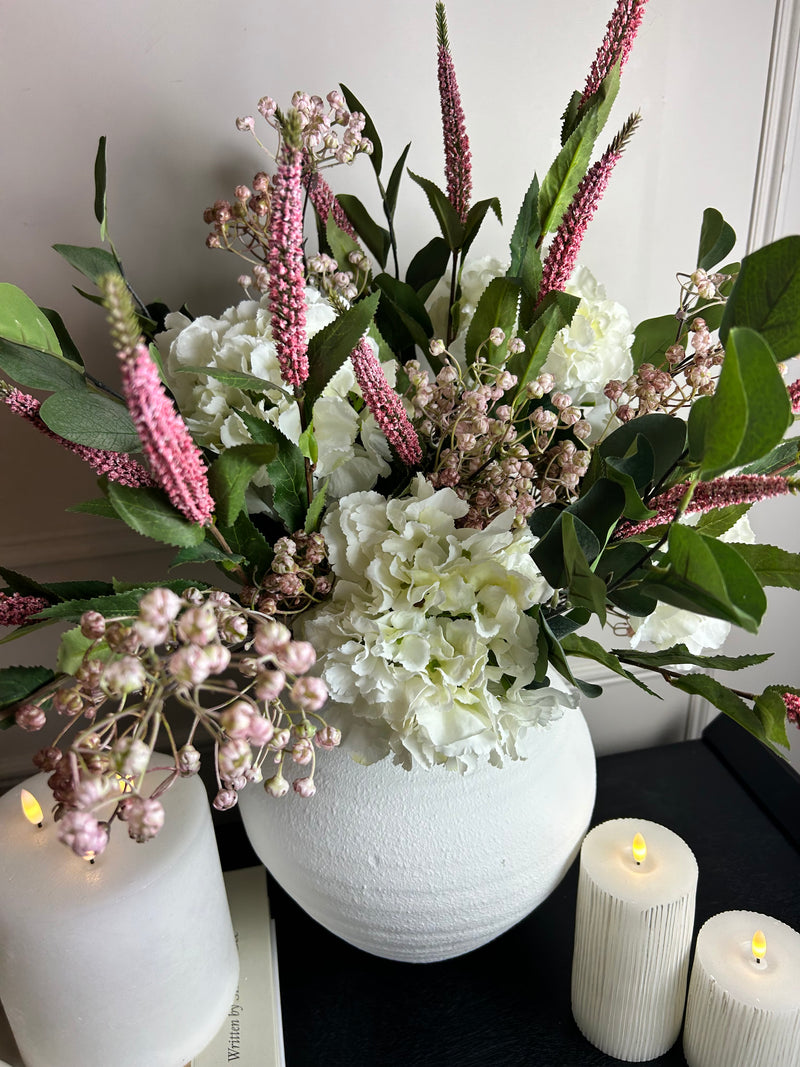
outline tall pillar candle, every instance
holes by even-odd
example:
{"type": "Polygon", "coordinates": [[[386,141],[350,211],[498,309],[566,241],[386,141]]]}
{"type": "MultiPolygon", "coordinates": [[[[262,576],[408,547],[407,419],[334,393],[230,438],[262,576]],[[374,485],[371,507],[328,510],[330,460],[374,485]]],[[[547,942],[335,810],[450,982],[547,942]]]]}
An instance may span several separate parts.
{"type": "MultiPolygon", "coordinates": [[[[159,835],[142,845],[130,839],[123,824],[115,823],[106,849],[91,865],[59,842],[54,821],[47,815],[39,828],[23,817],[19,787],[0,799],[0,996],[21,1054],[28,1067],[182,1067],[211,1040],[226,1015],[236,991],[238,960],[205,790],[199,779],[180,779],[161,797],[167,817],[159,835]]],[[[49,794],[44,774],[22,783],[45,807],[49,794]]],[[[153,789],[164,776],[151,771],[153,789]]]]}
{"type": "Polygon", "coordinates": [[[683,1013],[693,926],[698,869],[694,854],[680,837],[659,824],[639,819],[618,819],[599,825],[586,836],[581,852],[572,979],[572,1008],[575,1021],[586,1038],[605,1053],[627,1061],[651,1060],[667,1051],[678,1037],[683,1013]],[[646,852],[634,852],[634,838],[643,835],[646,852]]]}
{"type": "Polygon", "coordinates": [[[732,911],[716,915],[705,923],[698,936],[690,983],[684,1039],[684,1052],[690,1067],[800,1067],[800,934],[774,918],[748,911],[732,911]],[[753,936],[762,933],[765,940],[753,936]]]}

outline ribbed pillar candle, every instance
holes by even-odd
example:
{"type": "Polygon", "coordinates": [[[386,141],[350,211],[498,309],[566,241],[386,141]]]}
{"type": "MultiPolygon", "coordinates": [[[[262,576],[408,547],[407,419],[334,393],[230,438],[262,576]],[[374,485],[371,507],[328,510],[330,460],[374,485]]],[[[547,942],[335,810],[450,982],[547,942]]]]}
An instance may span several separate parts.
{"type": "Polygon", "coordinates": [[[800,1067],[800,934],[776,919],[753,912],[732,911],[719,914],[708,920],[699,932],[690,982],[683,1050],[689,1067],[800,1067]],[[766,941],[765,952],[760,961],[753,951],[752,940],[757,931],[763,932],[766,941]]]}
{"type": "Polygon", "coordinates": [[[646,1061],[661,1055],[673,1045],[679,1034],[684,1007],[694,915],[698,870],[694,855],[682,839],[665,827],[647,820],[621,819],[603,823],[587,834],[581,852],[572,979],[572,1008],[575,1021],[586,1038],[601,1051],[626,1061],[646,1061]],[[637,834],[643,835],[647,854],[637,862],[632,842],[637,834]]]}

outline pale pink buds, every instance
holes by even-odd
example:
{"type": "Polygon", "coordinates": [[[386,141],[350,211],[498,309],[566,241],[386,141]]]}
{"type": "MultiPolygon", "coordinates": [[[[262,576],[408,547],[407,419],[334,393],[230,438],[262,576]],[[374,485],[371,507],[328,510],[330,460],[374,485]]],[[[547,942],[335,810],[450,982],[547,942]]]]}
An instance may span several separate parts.
{"type": "Polygon", "coordinates": [[[260,622],[256,628],[253,644],[256,650],[262,656],[274,656],[284,650],[291,640],[291,633],[285,625],[272,621],[267,622],[260,622]]]}
{"type": "Polygon", "coordinates": [[[246,739],[253,745],[260,747],[267,744],[271,741],[274,734],[274,725],[270,719],[255,712],[250,718],[246,733],[246,739]]]}
{"type": "Polygon", "coordinates": [[[283,670],[292,675],[302,675],[312,667],[316,661],[316,651],[309,641],[292,641],[275,655],[276,664],[283,670]]]}
{"type": "Polygon", "coordinates": [[[83,858],[96,856],[103,852],[108,842],[108,830],[105,824],[101,825],[92,815],[83,811],[72,810],[66,812],[58,823],[58,839],[69,847],[79,856],[83,858]]]}
{"type": "Polygon", "coordinates": [[[312,777],[304,777],[293,780],[293,790],[302,797],[307,798],[313,797],[317,791],[312,777]]]}
{"type": "Polygon", "coordinates": [[[198,685],[205,681],[211,672],[211,663],[203,648],[194,645],[190,645],[181,648],[170,657],[167,666],[168,671],[179,681],[191,685],[198,685]]]}
{"type": "Polygon", "coordinates": [[[106,624],[104,616],[100,613],[96,611],[87,611],[81,616],[80,623],[80,629],[83,636],[92,640],[96,640],[104,636],[106,628],[106,624]]]}
{"type": "Polygon", "coordinates": [[[213,610],[209,605],[204,605],[189,607],[178,619],[177,628],[179,636],[184,640],[199,646],[204,646],[215,640],[217,636],[217,627],[216,618],[213,610]]]}
{"type": "Polygon", "coordinates": [[[120,805],[120,818],[127,823],[129,836],[135,841],[143,843],[157,835],[164,823],[165,814],[163,806],[159,800],[151,797],[142,797],[137,795],[123,799],[120,805]]]}
{"type": "Polygon", "coordinates": [[[257,698],[265,703],[269,703],[279,698],[286,684],[286,677],[283,671],[279,670],[265,670],[257,676],[254,692],[257,698]]]}
{"type": "Polygon", "coordinates": [[[215,810],[224,811],[233,808],[238,802],[238,794],[234,789],[224,788],[218,791],[212,803],[215,810]]]}
{"type": "Polygon", "coordinates": [[[252,764],[252,752],[248,743],[242,738],[234,738],[220,745],[218,756],[218,765],[221,776],[225,779],[231,779],[243,774],[252,764]]]}
{"type": "Polygon", "coordinates": [[[331,750],[336,747],[341,743],[341,732],[338,728],[330,726],[325,726],[317,731],[314,738],[314,743],[319,747],[325,750],[331,750]]]}
{"type": "Polygon", "coordinates": [[[116,741],[111,749],[114,766],[118,773],[125,777],[137,777],[147,769],[151,752],[149,747],[143,740],[126,736],[116,741]]]}
{"type": "Polygon", "coordinates": [[[178,752],[177,766],[181,777],[189,777],[195,774],[200,770],[201,758],[199,751],[193,745],[187,744],[182,747],[178,752]]]}
{"type": "Polygon", "coordinates": [[[122,696],[139,691],[143,688],[146,682],[146,671],[141,661],[132,656],[124,656],[118,660],[107,663],[103,671],[101,682],[101,687],[109,696],[122,696]]]}
{"type": "Polygon", "coordinates": [[[203,653],[209,665],[210,674],[219,675],[226,670],[230,663],[231,655],[230,650],[225,646],[216,642],[203,647],[203,653]]]}
{"type": "Polygon", "coordinates": [[[46,723],[46,716],[44,711],[39,706],[29,703],[20,706],[15,712],[15,721],[18,726],[29,732],[35,732],[41,729],[46,723]]]}
{"type": "Polygon", "coordinates": [[[292,687],[290,694],[292,702],[305,711],[316,711],[323,707],[328,697],[328,690],[324,681],[320,678],[312,676],[299,677],[292,687]]]}
{"type": "Polygon", "coordinates": [[[252,708],[246,701],[239,700],[228,706],[220,715],[219,722],[230,738],[245,738],[248,730],[252,713],[252,708]]]}
{"type": "Polygon", "coordinates": [[[285,796],[288,792],[289,788],[289,783],[279,771],[276,775],[264,781],[264,789],[272,796],[278,798],[285,796]]]}
{"type": "Polygon", "coordinates": [[[183,600],[168,588],[156,588],[146,593],[139,602],[139,618],[143,621],[155,626],[165,626],[177,617],[183,605],[183,600]]]}
{"type": "Polygon", "coordinates": [[[300,738],[294,745],[291,751],[291,757],[294,762],[300,765],[305,765],[311,762],[313,758],[313,748],[309,738],[300,738]]]}

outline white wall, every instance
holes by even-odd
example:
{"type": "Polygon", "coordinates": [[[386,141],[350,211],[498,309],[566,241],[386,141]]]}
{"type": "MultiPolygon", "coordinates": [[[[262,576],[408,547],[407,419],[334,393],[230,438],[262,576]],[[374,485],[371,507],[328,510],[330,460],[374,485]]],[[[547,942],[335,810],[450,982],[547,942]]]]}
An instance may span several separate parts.
{"type": "MultiPolygon", "coordinates": [[[[237,261],[204,249],[203,208],[265,165],[254,143],[234,129],[234,117],[252,112],[263,93],[285,103],[297,87],[323,95],[342,78],[368,107],[384,140],[388,168],[411,139],[410,168],[443,183],[435,67],[433,0],[356,0],[338,9],[308,0],[285,3],[155,0],[41,0],[6,5],[0,52],[0,125],[5,153],[0,199],[2,280],[15,281],[39,303],[59,308],[97,374],[114,381],[113,359],[99,313],[70,290],[81,279],[48,248],[52,243],[95,244],[99,239],[92,213],[92,164],[98,136],[108,133],[110,229],[132,280],[145,298],[217,313],[236,299],[237,261]]],[[[650,0],[611,124],[615,130],[632,110],[641,108],[645,120],[618,169],[584,246],[584,258],[614,297],[630,307],[634,320],[674,310],[676,271],[692,267],[702,209],[717,205],[744,238],[747,229],[772,28],[772,5],[759,0],[650,0]]],[[[580,88],[611,9],[613,0],[574,0],[560,7],[546,0],[489,4],[472,0],[452,0],[448,5],[451,38],[473,150],[475,196],[500,195],[506,218],[505,236],[491,219],[476,251],[503,254],[519,203],[534,169],[542,174],[558,149],[559,115],[574,88],[580,88]]],[[[8,565],[60,578],[64,558],[76,561],[71,569],[128,576],[146,566],[118,525],[62,512],[69,503],[95,496],[93,477],[79,462],[0,411],[0,448],[3,456],[0,558],[8,565]]],[[[600,748],[620,748],[683,735],[686,705],[639,712],[618,714],[609,705],[591,713],[600,748]]],[[[400,228],[404,261],[436,231],[421,191],[407,181],[401,195],[400,228]]],[[[362,159],[348,172],[331,172],[333,187],[371,198],[371,167],[362,159]]],[[[0,664],[25,659],[23,643],[0,647],[0,664]]]]}

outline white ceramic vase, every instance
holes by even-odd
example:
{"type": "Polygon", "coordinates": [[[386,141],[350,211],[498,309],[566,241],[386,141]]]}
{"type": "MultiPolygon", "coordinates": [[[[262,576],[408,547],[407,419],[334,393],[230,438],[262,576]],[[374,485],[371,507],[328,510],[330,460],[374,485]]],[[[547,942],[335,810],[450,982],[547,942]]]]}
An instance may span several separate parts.
{"type": "Polygon", "coordinates": [[[595,798],[595,758],[586,722],[578,709],[566,709],[561,719],[529,731],[525,741],[526,758],[498,768],[485,764],[465,776],[443,768],[403,770],[388,759],[367,767],[355,763],[343,749],[318,754],[316,797],[306,800],[293,793],[279,801],[252,785],[239,796],[242,818],[253,848],[278,882],[315,920],[348,942],[377,956],[412,962],[428,962],[460,955],[487,943],[522,919],[553,891],[576,856],[589,822],[595,798]]]}

